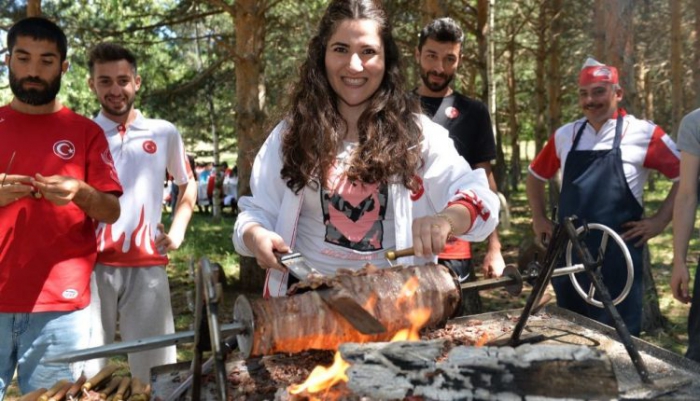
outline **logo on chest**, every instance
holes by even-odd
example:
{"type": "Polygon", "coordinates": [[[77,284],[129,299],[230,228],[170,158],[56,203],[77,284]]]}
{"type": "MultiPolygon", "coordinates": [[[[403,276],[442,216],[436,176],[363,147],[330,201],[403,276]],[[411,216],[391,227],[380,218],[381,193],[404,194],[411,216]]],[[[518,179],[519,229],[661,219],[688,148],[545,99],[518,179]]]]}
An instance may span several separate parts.
{"type": "Polygon", "coordinates": [[[460,114],[459,110],[457,108],[450,106],[445,109],[444,113],[447,118],[452,120],[457,118],[460,114]]]}
{"type": "Polygon", "coordinates": [[[143,144],[143,149],[146,153],[150,154],[154,154],[157,150],[157,146],[155,142],[152,140],[146,140],[143,144]]]}
{"type": "Polygon", "coordinates": [[[55,155],[62,159],[67,160],[72,159],[75,155],[76,149],[73,143],[67,140],[62,140],[57,142],[53,146],[53,151],[55,155]]]}

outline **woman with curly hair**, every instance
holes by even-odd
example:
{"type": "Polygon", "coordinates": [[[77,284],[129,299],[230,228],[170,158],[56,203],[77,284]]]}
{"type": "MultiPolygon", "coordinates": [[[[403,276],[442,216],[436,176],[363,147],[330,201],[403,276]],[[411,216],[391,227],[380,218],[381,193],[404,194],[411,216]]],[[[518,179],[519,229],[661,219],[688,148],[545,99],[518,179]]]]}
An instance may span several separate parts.
{"type": "Polygon", "coordinates": [[[268,269],[265,296],[283,296],[287,288],[288,274],[273,252],[286,253],[293,249],[303,255],[308,263],[322,273],[332,275],[339,268],[359,269],[369,262],[381,268],[388,266],[384,254],[387,249],[413,247],[416,258],[405,263],[422,263],[433,261],[451,235],[477,242],[487,237],[497,225],[498,200],[490,190],[483,170],[473,171],[457,153],[445,130],[422,116],[416,100],[405,91],[399,52],[384,10],[377,0],[337,0],[331,2],[322,19],[317,33],[310,41],[307,54],[291,96],[289,110],[284,120],[276,126],[257,155],[251,177],[252,196],[240,198],[240,213],[234,228],[233,242],[238,254],[255,257],[261,267],[268,269]]]}

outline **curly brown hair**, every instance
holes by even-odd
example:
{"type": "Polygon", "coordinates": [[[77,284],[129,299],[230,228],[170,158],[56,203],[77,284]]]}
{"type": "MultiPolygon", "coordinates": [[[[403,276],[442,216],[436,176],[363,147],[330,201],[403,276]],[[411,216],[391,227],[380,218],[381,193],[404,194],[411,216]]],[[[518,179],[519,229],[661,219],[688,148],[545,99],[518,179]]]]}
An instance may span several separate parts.
{"type": "Polygon", "coordinates": [[[326,74],[325,55],[328,42],[342,21],[364,19],[377,22],[380,36],[384,45],[385,69],[383,80],[359,119],[357,125],[359,143],[346,173],[349,179],[367,183],[387,183],[394,179],[413,191],[418,188],[414,173],[423,164],[420,157],[422,132],[416,116],[420,111],[419,105],[414,97],[405,91],[400,62],[400,53],[392,34],[392,29],[385,12],[376,0],[335,0],[329,6],[321,20],[317,34],[309,41],[307,57],[300,70],[300,77],[293,87],[290,110],[286,116],[287,128],[283,136],[282,148],[283,158],[282,178],[287,181],[287,186],[297,194],[306,185],[326,185],[329,171],[334,162],[348,124],[338,112],[338,97],[331,87],[326,74]]]}

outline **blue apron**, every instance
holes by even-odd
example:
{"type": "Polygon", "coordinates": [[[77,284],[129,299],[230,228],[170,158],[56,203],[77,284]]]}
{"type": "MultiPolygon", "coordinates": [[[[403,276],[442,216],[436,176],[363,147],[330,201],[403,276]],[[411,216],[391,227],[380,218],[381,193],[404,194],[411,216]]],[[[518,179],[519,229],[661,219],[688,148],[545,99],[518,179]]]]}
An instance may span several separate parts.
{"type": "MultiPolygon", "coordinates": [[[[631,191],[624,174],[620,145],[622,134],[623,120],[621,114],[617,119],[613,147],[608,150],[575,150],[586,125],[585,121],[578,131],[566,160],[558,209],[559,222],[565,217],[574,215],[587,222],[604,224],[619,234],[623,232],[622,223],[641,220],[643,209],[631,191]]],[[[638,238],[626,242],[634,265],[634,280],[630,293],[624,301],[616,306],[631,334],[638,336],[641,329],[642,303],[643,296],[642,255],[643,247],[635,247],[634,243],[638,238]]],[[[612,325],[612,321],[605,309],[588,304],[577,294],[568,276],[554,277],[552,281],[557,297],[557,304],[561,307],[568,309],[606,324],[612,325]]],[[[602,269],[603,280],[614,300],[622,291],[626,282],[627,272],[624,257],[617,244],[609,240],[602,269]]],[[[585,241],[593,257],[597,259],[601,238],[600,231],[589,234],[585,241]]],[[[583,289],[587,291],[591,284],[585,272],[575,275],[583,289]]],[[[578,256],[573,254],[573,264],[580,263],[578,256]]]]}

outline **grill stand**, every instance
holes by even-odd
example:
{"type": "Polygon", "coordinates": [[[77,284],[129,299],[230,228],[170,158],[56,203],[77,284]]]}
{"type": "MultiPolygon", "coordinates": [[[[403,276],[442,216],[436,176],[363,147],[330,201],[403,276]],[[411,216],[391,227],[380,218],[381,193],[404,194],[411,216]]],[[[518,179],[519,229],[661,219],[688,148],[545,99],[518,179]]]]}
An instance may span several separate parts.
{"type": "Polygon", "coordinates": [[[563,223],[556,224],[544,261],[544,268],[537,277],[535,284],[511,336],[510,345],[515,346],[522,344],[521,335],[535,305],[538,305],[552,276],[556,265],[569,240],[573,246],[575,251],[583,262],[584,268],[601,299],[606,310],[612,318],[616,331],[629,355],[642,381],[646,384],[654,384],[643,361],[621,316],[614,305],[608,290],[604,284],[600,272],[602,264],[602,255],[599,255],[598,260],[594,260],[587,247],[582,245],[573,222],[577,217],[573,216],[565,218],[563,223]]]}
{"type": "MultiPolygon", "coordinates": [[[[202,258],[194,274],[195,289],[194,344],[194,353],[190,369],[191,374],[168,396],[167,401],[177,400],[191,387],[191,401],[197,401],[201,400],[202,374],[208,374],[214,367],[216,380],[216,386],[215,399],[222,401],[228,400],[225,360],[228,353],[236,345],[231,345],[232,337],[222,342],[221,335],[221,329],[218,318],[218,307],[223,295],[223,291],[219,278],[220,273],[217,266],[210,263],[207,258],[202,258]],[[206,362],[202,363],[204,351],[211,351],[212,355],[206,362]]],[[[191,262],[190,269],[194,270],[191,262]]]]}

